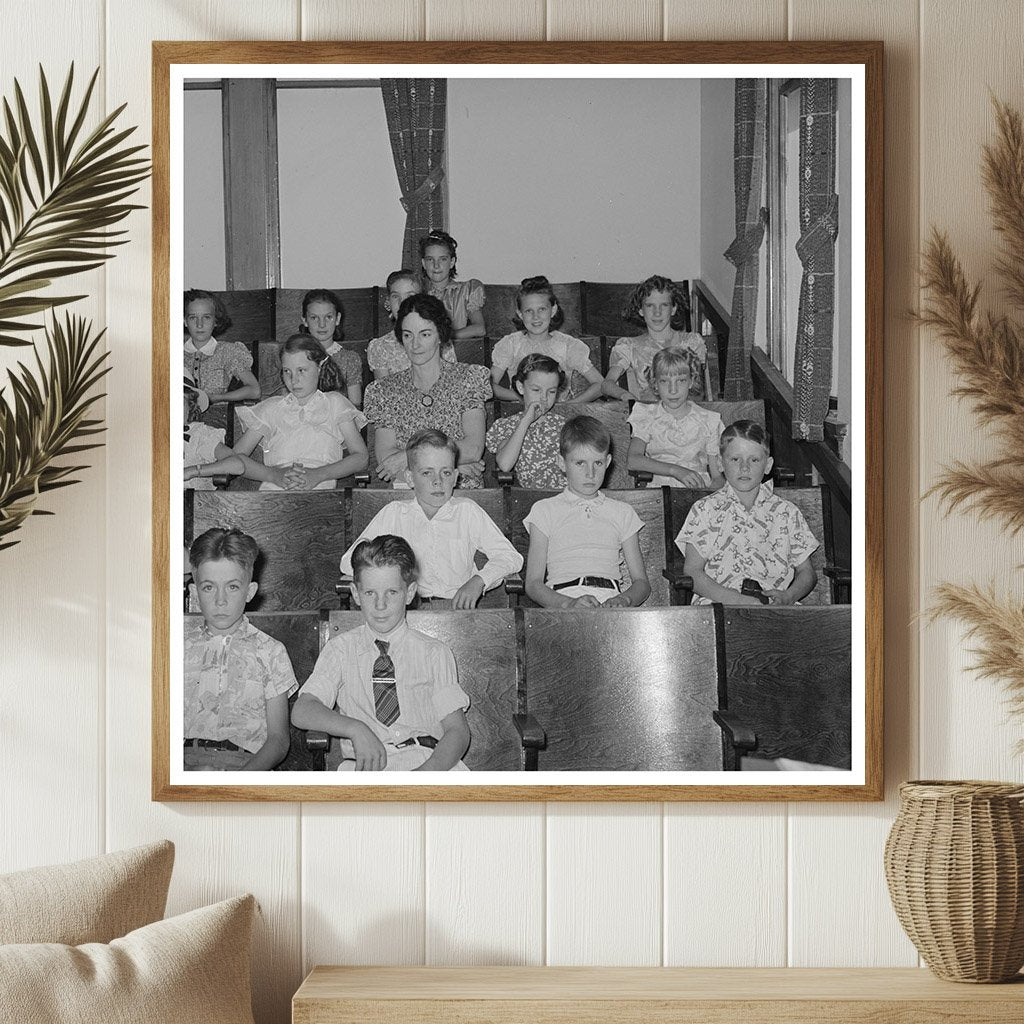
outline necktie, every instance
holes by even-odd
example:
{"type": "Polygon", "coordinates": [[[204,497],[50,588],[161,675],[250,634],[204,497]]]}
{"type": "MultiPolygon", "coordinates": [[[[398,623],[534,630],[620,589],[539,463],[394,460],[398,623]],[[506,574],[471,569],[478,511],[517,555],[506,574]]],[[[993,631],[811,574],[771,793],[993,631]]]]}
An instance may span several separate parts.
{"type": "Polygon", "coordinates": [[[380,652],[372,668],[372,678],[376,717],[382,724],[389,726],[395,722],[400,712],[396,689],[394,664],[388,653],[389,642],[381,640],[374,640],[380,652]]]}

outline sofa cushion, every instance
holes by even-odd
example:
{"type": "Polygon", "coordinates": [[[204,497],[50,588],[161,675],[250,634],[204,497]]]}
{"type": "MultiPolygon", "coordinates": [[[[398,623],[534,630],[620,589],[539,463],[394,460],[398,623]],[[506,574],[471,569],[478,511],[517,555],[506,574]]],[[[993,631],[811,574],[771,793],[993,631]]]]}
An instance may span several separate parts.
{"type": "Polygon", "coordinates": [[[39,867],[0,876],[0,944],[21,943],[63,943],[74,945],[91,942],[108,942],[163,917],[174,858],[174,845],[167,840],[67,864],[39,867]]]}
{"type": "Polygon", "coordinates": [[[80,1024],[84,1021],[117,1024],[253,1024],[251,1002],[250,942],[255,900],[248,894],[145,926],[107,944],[16,944],[0,946],[0,1020],[31,1024],[80,1024]]]}

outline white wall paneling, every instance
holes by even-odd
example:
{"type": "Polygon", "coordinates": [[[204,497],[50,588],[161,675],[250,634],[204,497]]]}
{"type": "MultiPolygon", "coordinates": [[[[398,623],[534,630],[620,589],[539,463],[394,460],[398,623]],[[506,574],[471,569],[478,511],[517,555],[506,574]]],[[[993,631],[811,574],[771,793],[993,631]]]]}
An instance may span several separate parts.
{"type": "MultiPolygon", "coordinates": [[[[922,7],[920,34],[922,56],[920,124],[922,147],[920,182],[922,234],[934,225],[947,231],[954,250],[961,255],[968,276],[983,283],[981,303],[1006,311],[999,280],[990,270],[997,243],[980,183],[981,145],[994,140],[994,118],[988,91],[1020,110],[1024,105],[1024,6],[1011,0],[989,0],[980,6],[964,0],[932,0],[922,7]]],[[[927,776],[1023,779],[1021,760],[1013,749],[1024,737],[1020,716],[1008,722],[1006,705],[996,682],[978,680],[964,670],[973,660],[964,648],[962,628],[956,623],[941,621],[923,628],[921,650],[921,772],[927,776]]],[[[942,518],[934,497],[921,504],[920,605],[927,608],[931,587],[940,580],[993,582],[1020,598],[1024,592],[1024,536],[1011,541],[996,522],[980,523],[964,513],[942,518]]],[[[978,429],[967,405],[948,396],[951,379],[939,342],[930,331],[922,331],[920,463],[922,492],[929,486],[942,466],[958,458],[968,461],[991,449],[990,439],[978,429]]]]}
{"type": "MultiPolygon", "coordinates": [[[[81,483],[45,494],[37,506],[56,515],[31,517],[12,537],[20,543],[0,553],[0,769],[5,780],[0,795],[0,871],[53,860],[90,856],[101,851],[105,826],[102,776],[104,683],[105,452],[101,449],[82,456],[92,467],[77,475],[81,483]],[[66,803],[60,813],[40,815],[40,793],[61,793],[66,803]],[[16,822],[30,822],[30,827],[11,827],[16,822]]],[[[82,2],[70,10],[61,0],[47,0],[30,5],[21,2],[17,30],[8,31],[2,49],[2,94],[13,101],[13,78],[18,77],[33,115],[37,112],[38,65],[43,64],[53,96],[58,98],[71,61],[76,67],[75,103],[80,101],[92,71],[103,63],[103,1],[82,2]]],[[[103,269],[60,281],[61,294],[88,294],[90,299],[62,309],[102,324],[104,316],[103,269]]],[[[6,370],[21,361],[35,367],[29,348],[0,349],[0,387],[10,399],[6,370]]],[[[103,72],[91,105],[90,127],[96,125],[102,112],[103,72]]],[[[43,331],[31,335],[44,354],[43,331]]],[[[143,215],[135,215],[129,225],[136,230],[143,215]]],[[[130,111],[122,124],[132,124],[130,111]]]]}
{"type": "Polygon", "coordinates": [[[157,805],[149,802],[149,521],[150,228],[146,214],[132,217],[132,243],[85,288],[96,297],[83,311],[107,322],[114,367],[107,390],[108,446],[79,484],[47,499],[58,517],[30,522],[18,547],[0,554],[0,638],[5,658],[0,700],[0,764],[7,780],[0,802],[0,855],[0,870],[82,856],[167,835],[179,848],[169,910],[176,912],[237,891],[253,890],[264,909],[256,943],[257,1020],[262,1024],[287,1021],[288,999],[304,969],[317,962],[368,963],[911,964],[916,955],[894,921],[882,880],[881,847],[895,811],[896,784],[916,774],[1020,778],[1020,722],[1009,724],[997,685],[972,678],[958,625],[916,626],[913,616],[937,579],[989,581],[1020,594],[1024,546],[964,515],[941,520],[934,502],[916,503],[941,463],[983,451],[986,442],[965,408],[947,397],[950,379],[933,337],[919,338],[903,314],[917,303],[917,239],[933,222],[945,228],[990,297],[998,291],[988,269],[994,242],[978,177],[980,145],[994,133],[987,89],[1022,107],[1024,11],[1015,0],[735,0],[585,5],[567,0],[391,0],[387,3],[279,0],[246,6],[219,0],[186,5],[158,0],[84,0],[76,5],[19,2],[19,30],[4,43],[4,92],[15,73],[31,91],[40,54],[54,78],[73,57],[81,74],[101,63],[107,109],[128,99],[126,118],[149,136],[149,39],[222,38],[600,38],[882,38],[886,43],[887,802],[873,805],[420,805],[157,805]],[[59,743],[37,739],[43,717],[59,743]]]}
{"type": "Polygon", "coordinates": [[[913,380],[917,375],[916,332],[906,313],[916,305],[918,140],[916,118],[918,97],[917,0],[789,0],[791,39],[884,39],[887,44],[885,90],[886,144],[886,406],[885,439],[887,516],[886,577],[886,733],[887,800],[886,805],[826,807],[797,804],[790,805],[789,870],[791,881],[789,931],[790,961],[793,966],[865,965],[906,966],[917,963],[916,953],[891,912],[882,870],[881,849],[897,808],[897,782],[917,775],[915,724],[917,718],[915,609],[917,469],[913,446],[902,442],[916,435],[916,404],[900,382],[913,380]],[[830,906],[843,927],[821,930],[821,907],[830,906]]]}

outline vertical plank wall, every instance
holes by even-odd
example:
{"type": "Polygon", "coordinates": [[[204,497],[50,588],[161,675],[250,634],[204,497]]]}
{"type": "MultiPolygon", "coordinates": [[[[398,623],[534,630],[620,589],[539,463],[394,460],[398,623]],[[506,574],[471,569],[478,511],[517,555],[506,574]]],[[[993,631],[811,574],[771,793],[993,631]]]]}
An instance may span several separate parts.
{"type": "Polygon", "coordinates": [[[887,801],[876,805],[480,805],[167,805],[149,801],[149,222],[145,214],[132,221],[133,243],[81,288],[97,297],[82,311],[106,321],[113,365],[107,402],[108,444],[80,485],[50,498],[56,517],[31,521],[19,546],[0,555],[0,765],[7,781],[0,797],[0,870],[83,856],[166,835],[178,844],[171,912],[244,890],[255,892],[264,910],[256,948],[257,1019],[263,1024],[288,1020],[288,1000],[306,967],[316,962],[410,963],[823,964],[913,965],[917,957],[892,916],[881,875],[881,845],[894,813],[897,783],[915,775],[1022,778],[1011,749],[1023,730],[1006,722],[998,688],[970,676],[958,626],[918,626],[913,617],[938,578],[993,580],[1020,593],[1024,548],[965,516],[940,519],[934,502],[917,503],[940,464],[985,446],[966,410],[947,398],[949,378],[933,337],[915,332],[904,313],[917,303],[917,240],[932,222],[948,228],[971,273],[986,276],[993,243],[977,181],[978,146],[991,135],[988,89],[1022,107],[1024,11],[1016,0],[641,0],[628,4],[589,0],[271,0],[241,7],[230,0],[174,4],[152,0],[82,0],[71,7],[53,0],[20,1],[19,31],[3,43],[4,92],[14,74],[32,84],[40,57],[57,76],[72,58],[81,72],[100,63],[107,108],[129,100],[128,118],[149,136],[149,40],[196,38],[506,38],[510,39],[881,38],[887,43],[886,154],[887,801]]]}

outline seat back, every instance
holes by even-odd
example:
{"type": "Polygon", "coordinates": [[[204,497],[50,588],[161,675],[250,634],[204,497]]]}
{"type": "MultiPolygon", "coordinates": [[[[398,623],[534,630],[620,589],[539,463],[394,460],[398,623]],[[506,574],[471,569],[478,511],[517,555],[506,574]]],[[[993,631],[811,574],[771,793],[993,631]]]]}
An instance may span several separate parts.
{"type": "MultiPolygon", "coordinates": [[[[520,329],[512,318],[517,311],[516,298],[520,286],[518,282],[514,284],[485,284],[485,304],[483,310],[487,336],[492,344],[508,334],[520,329]]],[[[581,311],[581,291],[580,282],[553,283],[553,289],[564,316],[564,323],[557,329],[576,337],[584,332],[581,311]]]]}
{"type": "Polygon", "coordinates": [[[851,606],[838,605],[829,607],[727,607],[724,612],[727,689],[725,707],[755,732],[758,742],[753,756],[770,760],[781,757],[846,769],[851,767],[851,606]]]}
{"type": "MultiPolygon", "coordinates": [[[[282,643],[286,648],[296,680],[301,686],[311,674],[319,652],[320,636],[320,617],[318,612],[297,613],[256,613],[248,615],[249,621],[258,629],[282,643]]],[[[302,731],[290,725],[290,744],[288,754],[275,771],[295,771],[316,770],[320,768],[320,755],[308,752],[305,747],[302,731]]],[[[200,619],[200,614],[186,614],[185,619],[200,619]]],[[[296,694],[289,697],[289,709],[294,702],[296,694]]]]}
{"type": "MultiPolygon", "coordinates": [[[[581,281],[583,310],[583,330],[589,334],[607,335],[611,339],[627,336],[637,336],[645,332],[644,324],[635,324],[624,319],[622,314],[638,282],[620,283],[604,283],[581,281]]],[[[689,305],[687,304],[683,329],[688,331],[692,329],[689,305]]],[[[689,302],[689,281],[683,280],[677,282],[689,302]]]]}
{"type": "Polygon", "coordinates": [[[328,285],[314,285],[310,288],[279,288],[275,290],[276,327],[277,341],[283,341],[290,335],[298,332],[301,319],[301,304],[303,296],[314,287],[326,287],[337,295],[343,306],[341,328],[344,339],[352,340],[373,338],[384,332],[378,332],[378,289],[374,286],[358,288],[335,288],[328,285]]]}
{"type": "Polygon", "coordinates": [[[765,405],[763,400],[755,400],[730,402],[722,401],[698,401],[694,404],[719,413],[726,427],[739,420],[746,419],[758,423],[762,428],[766,427],[765,405]]]}
{"type": "MultiPolygon", "coordinates": [[[[661,607],[670,605],[669,586],[662,572],[666,567],[666,537],[663,495],[660,488],[606,491],[607,497],[621,501],[631,506],[645,525],[639,532],[640,548],[652,592],[644,607],[661,607]]],[[[620,570],[623,586],[629,586],[632,581],[624,560],[620,560],[620,570]]]]}
{"type": "Polygon", "coordinates": [[[196,491],[192,499],[193,511],[192,521],[185,523],[185,537],[193,539],[212,527],[237,527],[254,538],[261,549],[254,579],[261,585],[251,607],[261,612],[292,611],[339,607],[335,587],[341,555],[345,549],[344,491],[325,490],[304,492],[236,491],[196,491]]]}
{"type": "Polygon", "coordinates": [[[539,754],[539,769],[556,771],[609,770],[721,771],[723,763],[721,736],[713,718],[724,682],[718,607],[696,608],[641,608],[616,611],[525,609],[527,708],[546,732],[546,746],[539,754]]]}
{"type": "Polygon", "coordinates": [[[252,289],[248,290],[218,291],[214,293],[223,303],[233,324],[221,337],[225,342],[240,342],[248,348],[253,357],[253,371],[261,385],[261,393],[266,393],[263,387],[264,373],[264,351],[267,346],[274,347],[274,306],[272,289],[252,289]]]}
{"type": "MultiPolygon", "coordinates": [[[[521,743],[512,718],[520,707],[521,665],[517,652],[514,612],[505,610],[409,612],[407,620],[410,627],[437,638],[451,649],[456,662],[459,684],[472,701],[467,715],[471,736],[470,747],[463,761],[472,770],[514,771],[522,769],[521,743]]],[[[323,635],[324,642],[363,623],[361,613],[353,612],[330,612],[323,635]]],[[[332,742],[327,761],[328,769],[336,769],[341,757],[337,742],[332,742]]]]}

